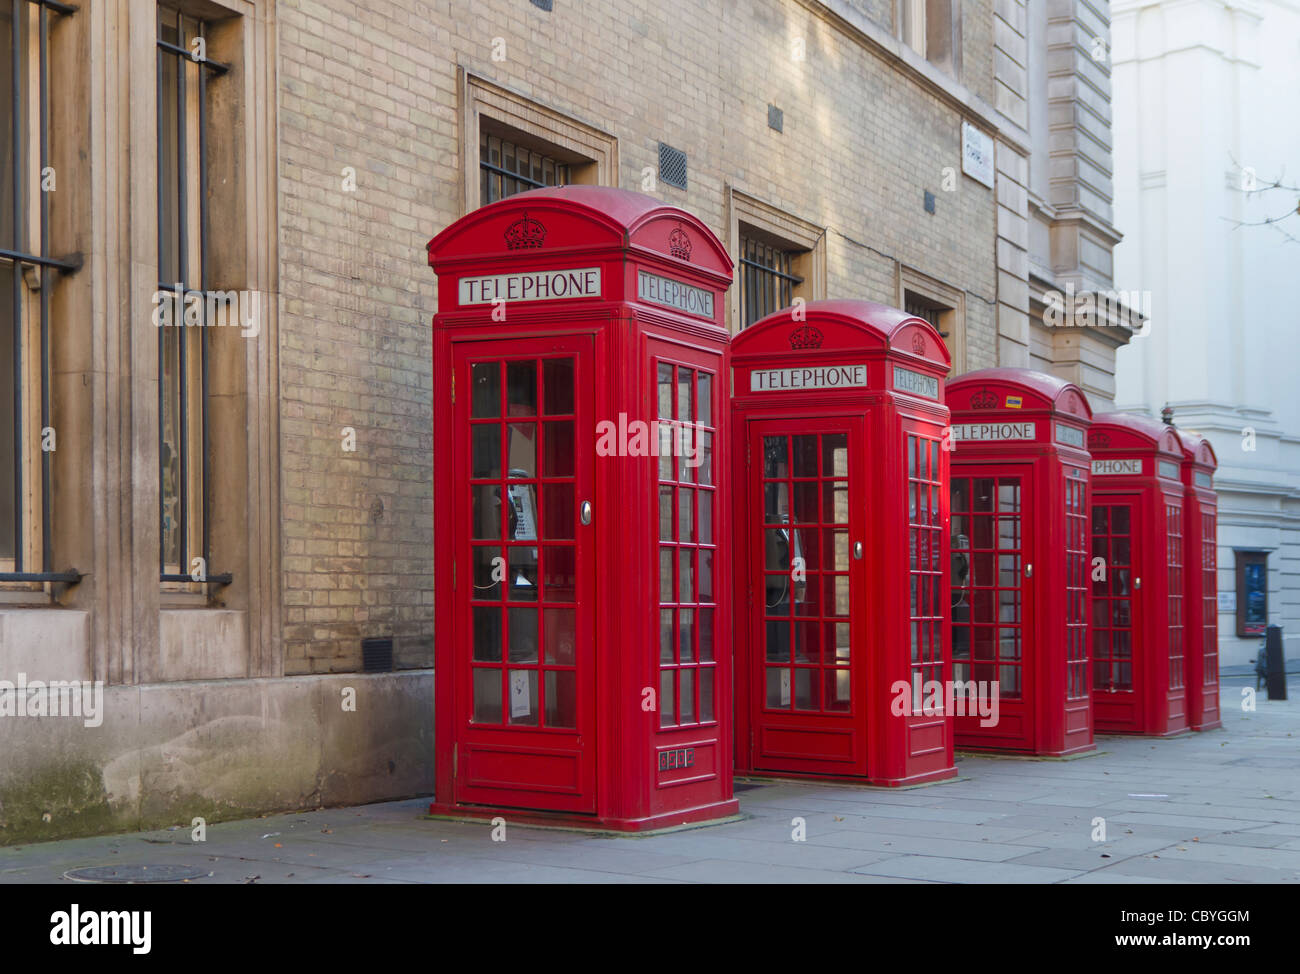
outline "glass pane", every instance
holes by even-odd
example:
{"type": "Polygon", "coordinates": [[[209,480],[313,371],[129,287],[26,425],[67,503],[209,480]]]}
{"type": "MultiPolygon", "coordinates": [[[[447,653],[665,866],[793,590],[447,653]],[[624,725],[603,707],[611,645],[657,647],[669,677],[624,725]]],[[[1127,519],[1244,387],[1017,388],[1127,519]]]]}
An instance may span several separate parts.
{"type": "Polygon", "coordinates": [[[659,541],[673,541],[673,497],[674,489],[670,486],[659,486],[659,541]]]}
{"type": "Polygon", "coordinates": [[[785,481],[764,484],[764,519],[766,523],[787,523],[789,516],[789,507],[788,486],[785,481]]]}
{"type": "Polygon", "coordinates": [[[764,450],[764,477],[768,479],[776,479],[788,477],[788,455],[787,438],[783,436],[769,436],[763,438],[764,450]]]}
{"type": "Polygon", "coordinates": [[[534,601],[538,600],[537,575],[537,549],[526,547],[512,547],[507,550],[508,564],[506,568],[507,588],[507,598],[512,601],[534,601]]]}
{"type": "Polygon", "coordinates": [[[692,386],[694,377],[694,371],[684,367],[678,366],[677,385],[677,391],[676,418],[684,422],[694,422],[694,417],[691,399],[692,386]]]}
{"type": "Polygon", "coordinates": [[[501,450],[500,426],[495,423],[488,423],[471,426],[471,476],[475,478],[495,478],[500,476],[501,450]]]}
{"type": "Polygon", "coordinates": [[[712,544],[714,540],[712,536],[712,512],[714,500],[714,491],[700,491],[698,497],[698,544],[712,544]]]}
{"type": "Polygon", "coordinates": [[[793,498],[794,518],[796,522],[805,523],[816,523],[818,519],[818,484],[814,482],[796,482],[793,486],[793,498]]]}
{"type": "Polygon", "coordinates": [[[532,416],[537,414],[537,376],[536,363],[532,361],[508,362],[506,367],[507,379],[507,415],[512,416],[532,416]]]}
{"type": "Polygon", "coordinates": [[[471,369],[471,416],[476,418],[497,417],[500,413],[501,396],[500,381],[500,363],[496,362],[475,363],[471,369]]]}
{"type": "Polygon", "coordinates": [[[700,723],[714,721],[714,667],[701,667],[699,671],[699,685],[700,723]]]}
{"type": "Polygon", "coordinates": [[[1130,533],[1130,508],[1126,505],[1113,507],[1111,515],[1112,521],[1112,534],[1127,535],[1130,533]]]}
{"type": "Polygon", "coordinates": [[[671,364],[661,363],[658,366],[657,380],[658,398],[658,416],[662,419],[673,419],[673,368],[671,364]]]}
{"type": "Polygon", "coordinates": [[[678,553],[679,557],[678,564],[679,573],[678,584],[678,601],[684,603],[695,602],[694,565],[694,551],[690,549],[679,549],[678,553]]]}
{"type": "Polygon", "coordinates": [[[766,706],[770,708],[789,708],[791,703],[791,671],[787,668],[768,667],[766,674],[766,706]]]}
{"type": "Polygon", "coordinates": [[[495,668],[474,668],[473,674],[474,721],[478,723],[500,723],[502,718],[501,669],[495,668]]]}
{"type": "Polygon", "coordinates": [[[970,489],[968,479],[956,479],[951,482],[950,496],[951,500],[951,509],[953,513],[964,513],[970,511],[969,500],[970,489]]]}
{"type": "Polygon", "coordinates": [[[524,423],[508,425],[508,477],[512,479],[530,479],[536,477],[536,423],[524,423]]]}
{"type": "Polygon", "coordinates": [[[572,540],[575,536],[575,497],[573,484],[546,484],[542,486],[543,506],[543,537],[552,540],[572,540]]]}
{"type": "Polygon", "coordinates": [[[978,512],[992,512],[994,504],[994,480],[986,478],[979,478],[972,481],[973,499],[972,497],[973,511],[978,512]]]}
{"type": "Polygon", "coordinates": [[[713,571],[714,551],[710,549],[700,549],[698,553],[698,602],[713,602],[715,595],[713,588],[713,571]]]}
{"type": "Polygon", "coordinates": [[[685,668],[679,671],[679,681],[680,723],[691,723],[696,722],[694,676],[695,672],[694,668],[685,668]]]}
{"type": "Polygon", "coordinates": [[[577,676],[576,671],[568,670],[558,671],[548,670],[545,675],[546,724],[551,727],[564,728],[576,728],[577,676]]]}
{"type": "Polygon", "coordinates": [[[491,606],[474,606],[473,611],[473,660],[484,662],[500,662],[502,655],[501,609],[491,606]]]}
{"type": "Polygon", "coordinates": [[[847,524],[849,518],[848,485],[847,481],[827,481],[822,484],[822,517],[827,523],[847,524]]]}
{"type": "Polygon", "coordinates": [[[711,608],[699,608],[698,613],[698,649],[700,662],[712,662],[714,658],[714,616],[715,610],[711,608]]]}
{"type": "Polygon", "coordinates": [[[675,669],[665,669],[660,672],[659,706],[661,727],[673,726],[676,722],[675,669]]]}
{"type": "Polygon", "coordinates": [[[519,541],[536,541],[538,537],[536,508],[535,504],[536,488],[531,484],[517,484],[506,487],[509,504],[506,512],[508,521],[507,528],[507,539],[519,541]]]}
{"type": "Polygon", "coordinates": [[[474,546],[472,550],[474,600],[495,600],[501,597],[501,580],[505,574],[505,564],[501,548],[493,546],[474,546]]]}
{"type": "Polygon", "coordinates": [[[790,623],[784,620],[768,620],[766,624],[766,659],[770,661],[789,661],[789,639],[790,623]]]}
{"type": "Polygon", "coordinates": [[[544,408],[546,414],[551,415],[573,414],[574,410],[574,360],[570,358],[547,359],[543,362],[544,408]]]}
{"type": "Polygon", "coordinates": [[[831,622],[825,624],[825,638],[824,649],[827,663],[833,658],[837,661],[843,662],[849,660],[851,656],[850,623],[831,622]]]}
{"type": "Polygon", "coordinates": [[[795,673],[795,705],[796,709],[809,710],[818,709],[817,690],[814,678],[819,670],[808,668],[796,668],[795,673]]]}
{"type": "Polygon", "coordinates": [[[508,659],[513,662],[536,662],[538,657],[537,646],[538,609],[531,608],[508,608],[508,659]]]}
{"type": "Polygon", "coordinates": [[[660,603],[673,603],[675,600],[673,596],[673,548],[662,547],[660,551],[660,603]]]}
{"type": "Polygon", "coordinates": [[[569,546],[547,546],[544,550],[544,589],[543,598],[549,602],[576,602],[576,548],[569,546]]]}
{"type": "Polygon", "coordinates": [[[537,671],[530,669],[525,670],[510,670],[508,675],[509,693],[509,724],[534,726],[538,725],[537,690],[537,671]]]}
{"type": "Polygon", "coordinates": [[[827,669],[823,671],[824,677],[824,689],[823,710],[830,712],[846,712],[850,710],[850,669],[827,669]]]}
{"type": "Polygon", "coordinates": [[[660,662],[670,664],[676,662],[674,655],[674,642],[673,621],[674,609],[660,609],[660,662]]]}
{"type": "Polygon", "coordinates": [[[701,371],[698,375],[697,382],[697,421],[702,424],[708,426],[712,425],[712,375],[701,371]]]}
{"type": "Polygon", "coordinates": [[[795,477],[818,477],[818,437],[813,434],[792,436],[793,452],[792,470],[795,477]]]}
{"type": "Polygon", "coordinates": [[[501,507],[499,499],[500,486],[488,484],[471,487],[472,500],[471,523],[472,537],[476,539],[500,539],[502,530],[501,507]]]}
{"type": "Polygon", "coordinates": [[[560,665],[574,665],[576,658],[576,610],[568,608],[546,608],[543,614],[545,630],[544,641],[546,663],[560,665]]]}
{"type": "Polygon", "coordinates": [[[693,527],[694,497],[695,491],[689,488],[678,488],[678,542],[689,543],[693,541],[693,527]]]}
{"type": "Polygon", "coordinates": [[[544,424],[544,441],[545,445],[542,472],[543,477],[570,477],[574,475],[574,437],[572,420],[561,422],[548,422],[544,424]]]}
{"type": "Polygon", "coordinates": [[[827,434],[822,437],[822,477],[848,477],[847,434],[827,434]]]}

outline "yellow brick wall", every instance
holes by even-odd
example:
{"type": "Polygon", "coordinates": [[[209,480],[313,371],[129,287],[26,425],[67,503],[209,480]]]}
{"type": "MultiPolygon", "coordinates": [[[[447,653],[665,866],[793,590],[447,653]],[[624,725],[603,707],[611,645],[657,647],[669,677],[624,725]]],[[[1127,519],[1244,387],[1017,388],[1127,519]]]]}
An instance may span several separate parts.
{"type": "MultiPolygon", "coordinates": [[[[684,150],[689,156],[689,191],[660,186],[656,195],[696,213],[726,241],[728,185],[826,229],[827,295],[896,302],[897,261],[967,293],[968,367],[996,365],[996,217],[993,191],[961,175],[959,113],[808,0],[737,0],[733,2],[556,0],[549,14],[522,0],[374,0],[363,5],[341,0],[287,0],[279,5],[281,360],[286,670],[292,674],[358,669],[361,637],[394,633],[402,663],[428,665],[434,629],[432,589],[431,317],[435,308],[435,280],[423,257],[426,240],[459,216],[461,188],[457,66],[618,138],[620,186],[640,189],[642,167],[656,167],[658,140],[684,150]],[[767,128],[768,103],[784,110],[784,133],[767,128]],[[356,429],[356,452],[342,450],[343,427],[356,429]],[[942,191],[943,168],[958,172],[955,191],[942,191]],[[356,192],[343,190],[345,166],[356,170],[356,192]],[[937,196],[937,214],[923,211],[924,191],[937,196]],[[493,60],[493,38],[504,39],[505,60],[493,60]],[[792,58],[794,39],[804,39],[805,60],[792,58]]],[[[989,103],[994,92],[991,6],[968,0],[963,7],[962,83],[989,103]]],[[[889,0],[854,0],[847,6],[889,23],[889,0]]]]}

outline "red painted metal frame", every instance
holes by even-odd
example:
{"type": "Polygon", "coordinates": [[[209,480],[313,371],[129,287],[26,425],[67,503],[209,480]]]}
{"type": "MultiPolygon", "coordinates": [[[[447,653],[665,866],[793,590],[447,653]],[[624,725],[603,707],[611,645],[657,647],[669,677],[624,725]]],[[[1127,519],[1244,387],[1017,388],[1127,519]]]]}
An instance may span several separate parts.
{"type": "MultiPolygon", "coordinates": [[[[1171,608],[1182,596],[1182,590],[1170,591],[1170,545],[1179,541],[1170,528],[1174,523],[1181,530],[1184,488],[1181,471],[1184,450],[1174,429],[1146,417],[1113,412],[1095,417],[1087,440],[1093,463],[1093,509],[1108,503],[1131,505],[1132,590],[1129,599],[1132,609],[1132,689],[1109,689],[1098,686],[1094,676],[1093,701],[1097,732],[1165,736],[1187,730],[1186,686],[1178,686],[1176,673],[1171,681],[1171,622],[1171,608]],[[1137,461],[1138,472],[1112,472],[1114,462],[1137,461]]],[[[1099,626],[1094,615],[1094,637],[1099,626]]]]}
{"type": "MultiPolygon", "coordinates": [[[[950,477],[1021,477],[1021,698],[999,697],[999,724],[985,728],[978,716],[957,716],[955,729],[958,748],[1065,756],[1094,749],[1086,628],[1082,633],[1083,681],[1083,694],[1070,694],[1069,613],[1081,610],[1068,604],[1071,568],[1067,548],[1067,491],[1072,481],[1085,484],[1084,514],[1091,458],[1083,445],[1093,416],[1086,395],[1074,384],[1038,371],[1013,368],[993,368],[964,374],[948,382],[947,397],[954,428],[967,425],[1034,423],[1033,440],[954,438],[950,477]]],[[[1075,688],[1080,685],[1076,659],[1075,688]]]]}
{"type": "MultiPolygon", "coordinates": [[[[435,612],[440,624],[435,643],[435,796],[430,813],[582,826],[636,832],[729,816],[738,810],[732,791],[731,653],[729,625],[715,626],[716,698],[713,721],[660,729],[655,690],[659,687],[658,457],[633,449],[606,456],[596,449],[602,421],[630,430],[657,420],[655,361],[660,358],[711,371],[716,498],[726,497],[729,489],[725,294],[731,280],[731,260],[716,236],[691,214],[641,194],[603,187],[573,186],[530,191],[487,205],[451,225],[428,244],[429,261],[439,277],[438,312],[434,319],[434,396],[435,612]],[[577,647],[578,658],[590,658],[576,731],[567,735],[512,727],[480,728],[470,720],[470,566],[462,524],[470,519],[465,477],[467,437],[452,398],[470,396],[465,358],[527,358],[547,349],[586,358],[591,381],[579,382],[575,439],[579,484],[590,470],[590,492],[575,498],[581,618],[589,621],[590,644],[577,647]],[[541,300],[535,283],[527,300],[461,304],[461,278],[599,268],[599,289],[588,275],[580,296],[541,300]],[[581,502],[592,503],[592,522],[581,525],[581,502]],[[637,283],[641,271],[652,275],[642,301],[637,283]]],[[[718,543],[715,567],[718,618],[731,618],[730,547],[718,543]]],[[[715,540],[730,538],[730,503],[715,503],[715,540]]],[[[523,296],[523,279],[502,283],[507,298],[523,296]]]]}
{"type": "Polygon", "coordinates": [[[1177,430],[1183,450],[1182,479],[1185,491],[1184,497],[1186,562],[1185,576],[1186,594],[1185,600],[1188,651],[1186,656],[1187,708],[1189,726],[1196,731],[1221,727],[1218,657],[1217,558],[1217,494],[1213,487],[1213,476],[1217,466],[1217,458],[1208,440],[1192,431],[1177,430]]]}
{"type": "MultiPolygon", "coordinates": [[[[798,715],[783,713],[773,723],[764,712],[763,686],[755,683],[764,649],[754,638],[762,607],[749,604],[764,552],[756,549],[757,498],[752,487],[762,457],[737,448],[731,459],[735,503],[736,767],[738,771],[794,777],[834,777],[887,786],[910,785],[955,777],[951,715],[893,714],[895,683],[911,685],[908,469],[904,452],[909,432],[933,443],[939,471],[934,524],[940,541],[936,570],[937,602],[943,613],[934,626],[939,642],[930,669],[940,681],[950,680],[951,667],[946,645],[947,572],[937,568],[948,562],[947,454],[937,447],[948,418],[943,389],[950,360],[941,338],[927,321],[869,301],[816,301],[766,317],[735,337],[731,351],[732,420],[738,444],[750,444],[761,429],[851,430],[860,422],[861,438],[850,456],[852,504],[859,505],[862,528],[863,559],[851,562],[852,734],[848,760],[829,761],[816,743],[816,733],[830,718],[813,715],[803,721],[809,733],[799,755],[791,731],[800,728],[798,715]],[[836,365],[865,365],[866,386],[751,392],[751,374],[756,371],[836,365]],[[934,398],[895,386],[896,366],[908,371],[901,378],[934,382],[934,398]],[[765,732],[783,731],[775,746],[765,744],[765,732]]],[[[843,742],[833,745],[843,755],[843,742]]]]}

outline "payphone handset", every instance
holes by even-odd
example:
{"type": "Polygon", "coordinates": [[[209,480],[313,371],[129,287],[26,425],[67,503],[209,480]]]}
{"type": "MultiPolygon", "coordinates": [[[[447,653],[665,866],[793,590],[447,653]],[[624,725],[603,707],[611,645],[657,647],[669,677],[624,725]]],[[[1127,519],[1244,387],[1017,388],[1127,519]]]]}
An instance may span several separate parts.
{"type": "Polygon", "coordinates": [[[806,570],[799,533],[790,522],[788,515],[782,514],[781,518],[786,527],[778,530],[765,532],[767,548],[764,564],[784,566],[785,570],[781,575],[768,575],[767,598],[767,607],[771,609],[788,602],[793,594],[793,602],[800,605],[806,601],[806,570]]]}
{"type": "MultiPolygon", "coordinates": [[[[513,541],[534,541],[538,539],[532,486],[520,484],[506,487],[510,503],[510,534],[513,541]]],[[[511,468],[510,477],[526,477],[528,472],[511,468]]]]}
{"type": "Polygon", "coordinates": [[[969,551],[969,538],[963,534],[957,534],[953,540],[951,554],[951,578],[952,604],[954,608],[967,605],[967,598],[973,581],[971,577],[971,565],[969,551]]]}

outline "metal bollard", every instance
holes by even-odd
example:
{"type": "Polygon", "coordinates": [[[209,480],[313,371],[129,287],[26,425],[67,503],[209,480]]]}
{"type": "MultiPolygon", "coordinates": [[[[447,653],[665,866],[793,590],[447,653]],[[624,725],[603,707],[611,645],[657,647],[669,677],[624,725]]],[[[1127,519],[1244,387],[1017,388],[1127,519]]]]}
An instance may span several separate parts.
{"type": "Polygon", "coordinates": [[[1266,635],[1267,671],[1266,683],[1269,700],[1287,700],[1287,691],[1284,656],[1283,652],[1282,626],[1268,625],[1266,635]]]}

